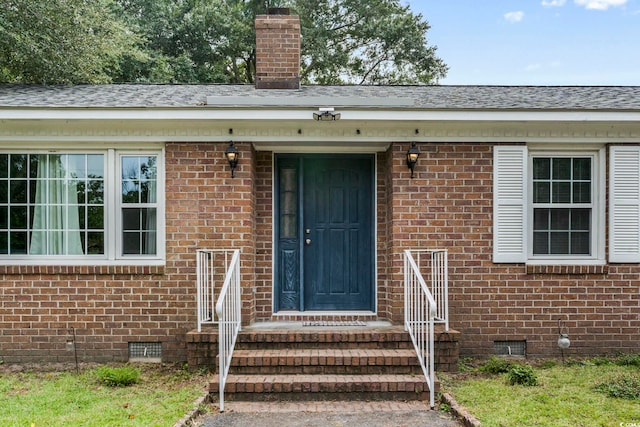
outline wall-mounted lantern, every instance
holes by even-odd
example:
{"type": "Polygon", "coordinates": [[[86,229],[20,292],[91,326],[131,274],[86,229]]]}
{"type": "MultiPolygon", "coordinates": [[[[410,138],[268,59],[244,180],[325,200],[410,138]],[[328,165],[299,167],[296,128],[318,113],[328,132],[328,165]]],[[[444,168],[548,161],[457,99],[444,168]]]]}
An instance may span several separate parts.
{"type": "Polygon", "coordinates": [[[413,141],[411,146],[408,150],[406,154],[406,163],[408,167],[411,171],[411,178],[415,177],[414,176],[414,168],[421,153],[415,142],[414,143],[413,141]]]}
{"type": "Polygon", "coordinates": [[[229,164],[231,171],[231,176],[233,179],[234,175],[234,172],[238,163],[238,161],[239,153],[237,149],[234,145],[233,141],[232,140],[229,144],[229,145],[225,151],[225,156],[229,164]]]}

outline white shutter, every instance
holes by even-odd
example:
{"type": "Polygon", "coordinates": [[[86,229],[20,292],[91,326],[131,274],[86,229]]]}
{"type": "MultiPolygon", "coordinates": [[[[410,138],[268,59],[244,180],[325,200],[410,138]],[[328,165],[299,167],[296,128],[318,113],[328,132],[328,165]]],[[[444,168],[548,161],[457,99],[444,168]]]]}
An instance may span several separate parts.
{"type": "Polygon", "coordinates": [[[610,169],[609,218],[609,262],[640,262],[640,147],[634,146],[612,146],[610,150],[610,169]]]}
{"type": "Polygon", "coordinates": [[[526,261],[527,257],[527,173],[527,146],[495,146],[494,151],[493,178],[493,204],[493,261],[507,263],[521,263],[526,261]]]}

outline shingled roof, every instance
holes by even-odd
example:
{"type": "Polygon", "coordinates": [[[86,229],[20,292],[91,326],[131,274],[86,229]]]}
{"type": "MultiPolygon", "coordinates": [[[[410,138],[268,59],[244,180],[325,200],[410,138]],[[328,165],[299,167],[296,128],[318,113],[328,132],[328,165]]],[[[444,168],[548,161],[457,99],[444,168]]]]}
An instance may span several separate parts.
{"type": "MultiPolygon", "coordinates": [[[[273,107],[299,104],[295,100],[338,97],[364,100],[373,99],[390,99],[403,100],[404,108],[426,110],[556,110],[630,111],[640,110],[640,86],[304,86],[298,90],[257,90],[253,85],[178,85],[119,84],[113,85],[46,86],[32,85],[0,85],[0,108],[192,108],[215,107],[215,100],[234,99],[234,106],[273,107]]],[[[228,102],[217,106],[230,106],[228,102]]]]}

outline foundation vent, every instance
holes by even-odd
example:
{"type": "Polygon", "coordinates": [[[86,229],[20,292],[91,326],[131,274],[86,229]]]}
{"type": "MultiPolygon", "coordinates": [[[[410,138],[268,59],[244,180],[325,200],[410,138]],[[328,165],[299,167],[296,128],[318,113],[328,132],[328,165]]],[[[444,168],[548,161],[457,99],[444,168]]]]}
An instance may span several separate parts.
{"type": "Polygon", "coordinates": [[[522,357],[526,356],[526,341],[494,341],[494,354],[500,356],[517,356],[522,357]]]}
{"type": "Polygon", "coordinates": [[[131,342],[128,344],[129,356],[129,362],[135,362],[160,363],[162,360],[162,343],[158,342],[131,342]]]}

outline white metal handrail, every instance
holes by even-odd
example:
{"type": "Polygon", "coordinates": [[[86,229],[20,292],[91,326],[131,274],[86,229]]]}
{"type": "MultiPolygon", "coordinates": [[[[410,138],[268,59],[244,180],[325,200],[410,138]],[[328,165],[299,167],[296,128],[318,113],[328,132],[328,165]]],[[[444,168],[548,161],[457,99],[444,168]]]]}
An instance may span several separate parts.
{"type": "Polygon", "coordinates": [[[233,353],[237,337],[241,327],[241,298],[240,275],[240,250],[234,250],[228,267],[223,286],[221,290],[215,307],[215,311],[218,319],[219,339],[219,402],[220,412],[224,412],[224,390],[233,353]]]}
{"type": "Polygon", "coordinates": [[[447,250],[441,249],[415,249],[409,251],[413,258],[436,304],[436,315],[434,322],[438,324],[444,324],[445,331],[449,331],[448,295],[448,254],[447,250]]]}
{"type": "MultiPolygon", "coordinates": [[[[404,255],[404,288],[405,328],[410,334],[417,356],[430,391],[430,407],[435,408],[434,336],[434,324],[438,316],[439,311],[436,302],[410,250],[405,250],[404,255]]],[[[419,251],[424,261],[424,253],[429,252],[433,254],[430,258],[431,269],[437,271],[430,274],[432,281],[436,280],[444,283],[430,284],[437,288],[445,284],[445,289],[436,291],[440,299],[446,297],[446,251],[419,251]],[[444,252],[444,271],[442,271],[442,255],[435,255],[444,252]],[[445,277],[443,282],[442,277],[443,273],[445,277]]],[[[444,316],[444,322],[448,330],[448,316],[444,316]]]]}
{"type": "Polygon", "coordinates": [[[215,310],[215,288],[219,292],[222,288],[229,264],[229,262],[234,253],[234,249],[198,249],[196,253],[197,293],[197,330],[201,333],[203,325],[216,325],[215,310]]]}

